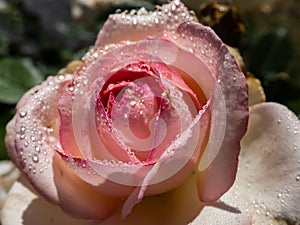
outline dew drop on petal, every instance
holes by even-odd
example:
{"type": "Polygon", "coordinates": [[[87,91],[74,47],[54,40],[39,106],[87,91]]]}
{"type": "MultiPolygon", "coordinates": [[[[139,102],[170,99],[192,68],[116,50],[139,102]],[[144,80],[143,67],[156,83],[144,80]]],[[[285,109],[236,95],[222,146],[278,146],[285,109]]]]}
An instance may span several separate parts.
{"type": "Polygon", "coordinates": [[[32,161],[35,163],[38,163],[39,162],[39,158],[38,155],[34,154],[32,157],[32,161]]]}
{"type": "Polygon", "coordinates": [[[41,151],[39,146],[36,146],[35,149],[36,152],[40,153],[41,151]]]}
{"type": "Polygon", "coordinates": [[[20,129],[21,134],[24,134],[26,130],[26,129],[23,125],[20,129]]]}
{"type": "Polygon", "coordinates": [[[133,100],[131,101],[130,102],[130,106],[132,106],[132,107],[136,105],[137,102],[133,100]]]}
{"type": "Polygon", "coordinates": [[[20,111],[19,115],[21,116],[19,117],[24,117],[28,114],[27,113],[26,111],[20,111]]]}

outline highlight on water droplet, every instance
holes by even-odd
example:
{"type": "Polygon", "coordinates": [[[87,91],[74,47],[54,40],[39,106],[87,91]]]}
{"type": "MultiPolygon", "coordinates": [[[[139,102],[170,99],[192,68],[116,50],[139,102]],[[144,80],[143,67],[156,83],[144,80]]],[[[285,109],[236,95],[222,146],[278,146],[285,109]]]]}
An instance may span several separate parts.
{"type": "Polygon", "coordinates": [[[38,163],[39,162],[39,158],[38,155],[34,154],[32,157],[32,161],[35,163],[38,163]]]}
{"type": "Polygon", "coordinates": [[[20,111],[19,113],[20,117],[25,117],[27,114],[27,112],[25,111],[20,111]]]}

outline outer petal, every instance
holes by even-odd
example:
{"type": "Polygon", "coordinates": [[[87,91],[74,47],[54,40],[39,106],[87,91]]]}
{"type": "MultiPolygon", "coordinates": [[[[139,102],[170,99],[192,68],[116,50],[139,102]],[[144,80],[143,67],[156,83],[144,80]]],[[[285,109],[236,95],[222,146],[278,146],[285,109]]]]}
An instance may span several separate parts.
{"type": "Polygon", "coordinates": [[[240,158],[240,167],[238,173],[236,185],[240,187],[240,192],[244,192],[245,196],[253,203],[257,213],[269,216],[272,218],[280,218],[288,221],[292,223],[300,221],[300,206],[299,208],[300,199],[300,123],[298,118],[284,106],[276,103],[262,103],[251,107],[250,114],[249,128],[247,133],[242,142],[242,150],[240,158]]]}
{"type": "Polygon", "coordinates": [[[15,183],[10,191],[3,210],[1,216],[1,224],[4,225],[51,225],[60,225],[64,224],[66,225],[70,224],[75,225],[90,225],[94,224],[90,221],[84,220],[79,220],[66,216],[60,208],[54,205],[49,203],[35,193],[29,183],[24,178],[19,181],[15,182],[15,183]]]}
{"type": "Polygon", "coordinates": [[[214,224],[231,225],[252,225],[252,206],[245,201],[240,195],[239,193],[231,189],[223,195],[219,201],[210,205],[205,206],[201,212],[194,221],[188,225],[210,225],[214,224]]]}
{"type": "Polygon", "coordinates": [[[196,180],[196,175],[192,174],[187,180],[184,184],[169,192],[154,196],[145,197],[141,203],[137,205],[126,219],[122,221],[119,214],[120,212],[116,213],[115,215],[100,223],[100,225],[130,225],[137,224],[150,225],[165,224],[180,225],[187,224],[195,218],[200,212],[204,205],[199,201],[197,197],[196,180]]]}
{"type": "Polygon", "coordinates": [[[211,206],[205,205],[198,200],[197,185],[197,176],[194,172],[187,180],[186,182],[177,188],[169,192],[160,195],[145,197],[143,201],[133,209],[132,213],[122,222],[120,218],[117,214],[100,223],[99,225],[130,225],[134,224],[153,225],[161,224],[182,225],[186,224],[199,225],[210,225],[215,224],[230,225],[250,225],[252,217],[251,210],[247,208],[247,204],[243,200],[239,201],[238,195],[233,192],[226,193],[222,201],[211,206]]]}
{"type": "Polygon", "coordinates": [[[114,209],[121,200],[106,196],[96,191],[90,186],[84,182],[66,167],[56,153],[55,150],[59,144],[58,135],[58,130],[59,118],[56,106],[58,99],[71,77],[71,76],[62,77],[62,75],[57,77],[50,77],[45,81],[31,90],[23,97],[19,105],[17,114],[7,128],[8,134],[6,140],[10,157],[23,172],[31,183],[41,195],[54,204],[61,204],[61,207],[70,214],[78,217],[103,219],[112,213],[114,209]],[[85,197],[80,200],[79,195],[85,197]],[[94,196],[97,196],[98,200],[96,202],[94,196]],[[14,126],[15,133],[11,131],[14,126]],[[14,140],[14,144],[10,143],[14,140]],[[73,195],[75,197],[68,198],[73,195]]]}
{"type": "Polygon", "coordinates": [[[51,164],[51,146],[57,135],[54,131],[57,127],[57,113],[55,110],[57,96],[59,96],[61,87],[65,85],[66,80],[61,80],[57,77],[50,77],[48,80],[28,91],[21,99],[17,106],[17,113],[7,126],[6,143],[9,156],[24,173],[30,178],[32,177],[31,182],[38,183],[39,188],[41,189],[45,188],[44,192],[47,197],[53,201],[57,201],[56,189],[53,185],[49,185],[50,181],[47,176],[52,177],[53,172],[50,166],[51,164]],[[45,103],[45,99],[47,99],[47,103],[45,103]]]}
{"type": "Polygon", "coordinates": [[[170,30],[174,29],[181,23],[185,21],[191,21],[196,20],[189,11],[180,1],[176,0],[164,5],[156,11],[152,12],[147,12],[144,8],[136,12],[131,10],[130,14],[124,13],[110,15],[108,19],[99,33],[96,42],[95,47],[99,47],[104,46],[108,44],[117,43],[124,41],[137,41],[145,38],[151,36],[162,37],[164,30],[170,30]]]}
{"type": "MultiPolygon", "coordinates": [[[[190,51],[203,62],[215,78],[217,80],[217,84],[213,93],[211,110],[212,116],[211,132],[207,148],[201,160],[199,168],[199,196],[202,201],[216,201],[223,193],[227,191],[234,182],[237,168],[238,158],[240,147],[240,141],[246,131],[248,116],[248,102],[247,85],[245,77],[241,71],[234,58],[230,53],[228,49],[210,28],[204,26],[198,23],[188,22],[180,25],[175,33],[166,33],[166,38],[185,49],[190,51]]],[[[197,83],[201,83],[201,74],[192,77],[197,83]]]]}

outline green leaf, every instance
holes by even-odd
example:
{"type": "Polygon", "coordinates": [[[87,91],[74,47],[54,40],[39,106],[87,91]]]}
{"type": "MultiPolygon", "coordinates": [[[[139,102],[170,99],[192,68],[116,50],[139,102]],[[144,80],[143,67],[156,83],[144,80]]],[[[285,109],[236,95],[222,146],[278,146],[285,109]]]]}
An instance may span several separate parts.
{"type": "Polygon", "coordinates": [[[17,103],[20,98],[25,92],[36,84],[43,80],[43,78],[37,69],[33,66],[32,62],[28,59],[23,59],[5,58],[0,60],[0,103],[13,104],[17,103]]]}

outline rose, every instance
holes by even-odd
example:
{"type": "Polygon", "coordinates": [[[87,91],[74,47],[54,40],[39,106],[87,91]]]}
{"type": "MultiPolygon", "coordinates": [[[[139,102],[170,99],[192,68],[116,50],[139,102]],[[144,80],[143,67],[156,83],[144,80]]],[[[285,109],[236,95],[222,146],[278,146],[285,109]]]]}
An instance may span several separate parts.
{"type": "MultiPolygon", "coordinates": [[[[108,218],[103,224],[118,224],[122,214],[125,223],[132,224],[140,223],[142,217],[143,223],[154,224],[160,223],[183,224],[191,221],[203,209],[198,218],[204,223],[203,215],[207,212],[208,207],[204,207],[203,203],[215,202],[234,183],[240,141],[246,129],[248,109],[246,82],[233,57],[215,34],[210,29],[191,21],[194,19],[180,2],[175,1],[152,13],[141,10],[132,15],[122,14],[111,16],[100,32],[94,48],[85,56],[79,69],[71,72],[70,66],[58,76],[52,77],[30,91],[22,98],[17,107],[18,113],[8,126],[6,141],[10,156],[23,172],[22,183],[31,189],[26,180],[46,199],[62,208],[65,213],[77,218],[101,220],[108,218]],[[186,195],[194,203],[193,208],[184,207],[186,195]],[[185,213],[172,218],[168,216],[179,211],[185,213]],[[159,206],[161,201],[165,201],[168,208],[159,206]],[[179,204],[172,205],[175,195],[179,204]]],[[[63,214],[52,207],[53,216],[57,219],[63,214]]],[[[240,215],[243,221],[249,222],[251,217],[244,213],[240,215]]],[[[63,218],[69,221],[86,224],[90,222],[63,218]]],[[[4,215],[3,224],[9,220],[4,215]]],[[[22,217],[27,217],[24,211],[22,217]]]]}
{"type": "Polygon", "coordinates": [[[141,10],[133,17],[122,14],[110,18],[100,33],[93,49],[85,56],[83,65],[72,74],[66,74],[48,78],[46,82],[35,88],[21,100],[18,114],[15,119],[15,146],[10,155],[24,172],[31,183],[43,196],[58,204],[71,215],[81,218],[104,219],[126,198],[122,212],[122,217],[127,216],[135,205],[146,195],[160,194],[175,188],[187,178],[193,171],[204,171],[198,175],[199,188],[199,197],[204,201],[211,202],[219,198],[234,182],[240,141],[246,129],[248,109],[246,80],[226,47],[212,31],[202,25],[192,22],[193,18],[180,2],[173,2],[158,12],[146,14],[141,10]],[[87,203],[66,204],[64,199],[74,181],[65,182],[65,176],[69,176],[77,182],[81,178],[85,187],[80,191],[85,193],[98,192],[99,201],[95,203],[94,199],[84,198],[87,203]],[[132,29],[141,29],[140,32],[122,33],[126,25],[132,29]],[[217,154],[221,157],[227,158],[223,163],[213,162],[217,154]],[[82,209],[87,204],[95,206],[82,209]],[[225,173],[219,174],[220,168],[225,173]],[[147,20],[148,24],[142,25],[147,20]],[[209,177],[214,177],[216,182],[209,177]]]}

